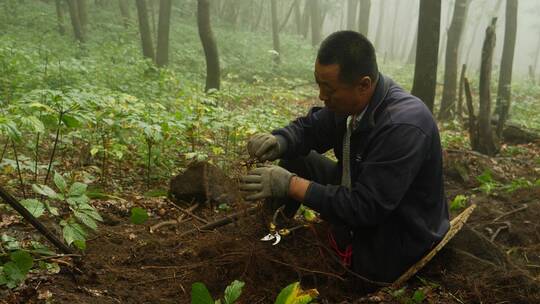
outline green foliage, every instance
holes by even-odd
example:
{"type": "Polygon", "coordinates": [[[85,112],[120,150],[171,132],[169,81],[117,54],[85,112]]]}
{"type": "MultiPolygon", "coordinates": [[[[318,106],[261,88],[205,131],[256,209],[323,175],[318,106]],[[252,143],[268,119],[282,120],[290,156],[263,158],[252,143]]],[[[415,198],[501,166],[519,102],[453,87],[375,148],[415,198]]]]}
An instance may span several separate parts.
{"type": "Polygon", "coordinates": [[[60,225],[64,228],[62,229],[64,239],[68,245],[74,244],[78,248],[82,250],[86,249],[86,239],[87,233],[84,227],[90,228],[92,230],[97,230],[97,223],[103,220],[94,207],[90,205],[90,200],[86,193],[87,185],[79,182],[74,182],[70,186],[61,174],[55,172],[53,180],[58,192],[51,188],[45,185],[33,184],[32,189],[37,193],[47,198],[44,202],[37,199],[28,199],[21,202],[34,216],[38,217],[44,214],[46,209],[53,216],[60,217],[58,209],[67,207],[71,213],[67,218],[60,220],[60,225]]]}
{"type": "Polygon", "coordinates": [[[468,197],[460,194],[461,195],[456,195],[455,197],[450,204],[450,210],[455,211],[462,209],[465,207],[468,199],[468,197]]]}
{"type": "Polygon", "coordinates": [[[220,298],[214,301],[210,293],[204,284],[199,282],[192,284],[191,297],[191,303],[196,304],[234,304],[238,300],[241,295],[245,283],[241,281],[235,280],[230,285],[226,287],[224,294],[223,301],[220,298]]]}
{"type": "Polygon", "coordinates": [[[305,290],[305,291],[300,288],[299,282],[295,282],[282,289],[275,301],[274,304],[307,304],[311,302],[318,297],[318,291],[315,289],[305,290]]]}
{"type": "Polygon", "coordinates": [[[495,189],[497,189],[500,185],[501,184],[493,179],[493,178],[490,170],[485,170],[482,174],[476,177],[477,181],[481,184],[478,188],[480,190],[487,195],[488,195],[492,194],[495,189]]]}
{"type": "Polygon", "coordinates": [[[136,208],[132,208],[131,211],[130,219],[133,224],[135,224],[139,225],[145,223],[148,218],[148,214],[145,209],[138,207],[134,207],[136,208]]]}
{"type": "Polygon", "coordinates": [[[19,285],[25,279],[27,274],[33,266],[34,262],[32,256],[28,252],[20,250],[16,250],[10,254],[10,261],[6,263],[0,267],[0,286],[5,285],[9,288],[13,288],[19,285]]]}
{"type": "Polygon", "coordinates": [[[486,169],[481,175],[476,178],[480,183],[480,186],[476,189],[478,189],[487,195],[493,194],[496,191],[503,191],[507,193],[511,193],[515,191],[520,189],[533,187],[539,185],[539,180],[533,181],[528,180],[524,178],[518,178],[511,181],[507,184],[503,184],[493,178],[490,171],[486,169]]]}

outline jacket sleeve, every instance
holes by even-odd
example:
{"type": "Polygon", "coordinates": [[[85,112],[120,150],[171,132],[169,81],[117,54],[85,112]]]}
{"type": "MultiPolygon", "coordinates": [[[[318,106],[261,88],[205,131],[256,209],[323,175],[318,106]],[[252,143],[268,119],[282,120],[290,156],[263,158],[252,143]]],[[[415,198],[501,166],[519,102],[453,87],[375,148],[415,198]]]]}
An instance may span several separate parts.
{"type": "Polygon", "coordinates": [[[306,116],[300,117],[293,121],[288,126],[273,131],[272,134],[285,138],[287,144],[287,148],[282,158],[293,158],[298,156],[307,155],[312,149],[322,154],[332,148],[335,141],[335,122],[333,114],[329,112],[326,108],[317,107],[313,107],[306,116]]]}
{"type": "Polygon", "coordinates": [[[422,131],[414,126],[403,124],[399,125],[393,125],[383,131],[371,142],[372,147],[361,164],[358,177],[353,182],[351,190],[343,186],[331,185],[323,185],[312,182],[306,194],[305,201],[306,205],[321,213],[324,218],[331,222],[345,224],[351,228],[376,225],[388,214],[397,207],[409,188],[418,173],[427,154],[430,138],[422,131]]]}

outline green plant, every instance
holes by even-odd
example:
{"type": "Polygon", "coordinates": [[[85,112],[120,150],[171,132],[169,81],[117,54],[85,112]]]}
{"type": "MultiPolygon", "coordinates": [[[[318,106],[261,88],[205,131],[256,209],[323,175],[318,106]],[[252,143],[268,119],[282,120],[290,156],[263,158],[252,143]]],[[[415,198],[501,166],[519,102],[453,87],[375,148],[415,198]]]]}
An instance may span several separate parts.
{"type": "Polygon", "coordinates": [[[458,210],[463,209],[466,205],[468,198],[467,196],[463,195],[459,194],[461,195],[456,195],[450,204],[450,210],[454,211],[458,210]]]}
{"type": "Polygon", "coordinates": [[[499,186],[500,188],[500,183],[493,179],[492,175],[490,170],[485,170],[482,174],[476,177],[477,181],[481,184],[480,185],[477,189],[481,190],[484,193],[488,195],[492,194],[499,186]]]}
{"type": "Polygon", "coordinates": [[[27,274],[35,263],[32,257],[28,252],[22,250],[18,250],[10,253],[10,260],[6,263],[0,266],[0,286],[5,285],[9,288],[13,288],[19,285],[25,279],[27,274]]]}
{"type": "Polygon", "coordinates": [[[60,224],[63,228],[63,236],[68,245],[73,244],[78,248],[84,250],[86,247],[86,239],[87,233],[84,227],[96,230],[98,222],[103,220],[94,207],[90,205],[90,200],[86,194],[87,185],[76,181],[69,186],[63,176],[55,172],[53,180],[58,192],[47,186],[48,185],[33,184],[32,188],[36,193],[48,198],[44,201],[37,199],[27,199],[20,202],[36,217],[40,217],[46,210],[52,215],[60,219],[60,224]],[[59,208],[68,210],[67,215],[61,215],[59,208]]]}
{"type": "Polygon", "coordinates": [[[221,299],[214,300],[206,287],[203,283],[197,282],[192,285],[191,296],[191,303],[196,304],[234,304],[238,299],[241,295],[245,283],[241,281],[235,280],[230,285],[226,287],[224,294],[223,300],[221,299]]]}

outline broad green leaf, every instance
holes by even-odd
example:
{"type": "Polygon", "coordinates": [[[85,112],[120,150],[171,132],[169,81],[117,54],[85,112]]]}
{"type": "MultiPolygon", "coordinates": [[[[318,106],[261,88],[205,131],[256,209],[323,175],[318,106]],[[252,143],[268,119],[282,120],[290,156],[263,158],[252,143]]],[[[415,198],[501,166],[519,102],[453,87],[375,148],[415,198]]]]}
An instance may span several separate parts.
{"type": "Polygon", "coordinates": [[[77,182],[76,182],[71,185],[71,186],[68,193],[68,196],[72,197],[76,196],[80,196],[86,193],[87,187],[87,185],[83,183],[77,182]]]}
{"type": "Polygon", "coordinates": [[[316,289],[312,289],[304,291],[300,288],[299,282],[296,282],[289,285],[282,290],[279,294],[274,304],[305,304],[309,303],[317,297],[318,297],[318,292],[316,289]]]}
{"type": "Polygon", "coordinates": [[[82,227],[78,224],[74,223],[68,223],[64,226],[63,231],[63,236],[67,244],[70,245],[74,242],[77,241],[81,241],[85,242],[86,234],[82,227]]]}
{"type": "Polygon", "coordinates": [[[84,240],[75,240],[73,243],[77,248],[81,250],[85,250],[86,248],[86,241],[84,240]]]}
{"type": "Polygon", "coordinates": [[[69,204],[73,206],[78,206],[87,205],[89,201],[89,199],[86,195],[83,195],[79,196],[72,196],[67,198],[66,200],[68,203],[69,204]]]}
{"type": "Polygon", "coordinates": [[[23,205],[34,217],[39,218],[44,213],[45,209],[45,208],[44,204],[36,199],[26,199],[20,201],[21,205],[23,205]]]}
{"type": "Polygon", "coordinates": [[[33,249],[30,251],[33,253],[42,255],[46,255],[50,256],[55,255],[55,252],[52,251],[47,247],[39,242],[35,241],[32,241],[30,242],[33,249]]]}
{"type": "Polygon", "coordinates": [[[415,291],[412,297],[413,302],[418,304],[423,302],[426,296],[422,290],[419,289],[415,291]]]}
{"type": "Polygon", "coordinates": [[[21,269],[19,268],[15,262],[11,261],[6,263],[3,267],[3,271],[5,275],[7,280],[7,284],[9,288],[12,288],[16,286],[25,279],[27,272],[25,272],[21,269]]]}
{"type": "Polygon", "coordinates": [[[103,219],[99,213],[94,208],[89,205],[85,205],[87,206],[80,206],[82,207],[78,210],[83,213],[84,213],[93,219],[97,221],[103,221],[103,219]]]}
{"type": "Polygon", "coordinates": [[[52,189],[46,185],[33,184],[32,187],[33,190],[37,193],[48,197],[54,199],[58,199],[59,197],[59,195],[52,189]]]}
{"type": "Polygon", "coordinates": [[[45,206],[46,208],[52,215],[59,216],[58,208],[50,205],[48,202],[45,202],[45,206]]]}
{"type": "Polygon", "coordinates": [[[455,197],[450,204],[450,210],[455,211],[455,210],[459,210],[465,207],[467,200],[467,196],[463,195],[460,194],[455,197]]]}
{"type": "Polygon", "coordinates": [[[72,128],[76,128],[80,127],[82,123],[78,119],[73,116],[64,114],[62,117],[62,120],[67,127],[72,128]]]}
{"type": "Polygon", "coordinates": [[[73,211],[75,216],[81,223],[90,228],[93,230],[97,230],[97,224],[93,218],[82,212],[77,211],[73,211]]]}
{"type": "Polygon", "coordinates": [[[133,224],[143,224],[148,218],[148,216],[147,211],[139,207],[136,207],[131,209],[131,214],[130,219],[133,224]]]}
{"type": "Polygon", "coordinates": [[[242,292],[242,288],[244,287],[245,283],[241,281],[235,280],[230,285],[226,287],[224,294],[224,304],[233,304],[240,296],[242,292]]]}
{"type": "Polygon", "coordinates": [[[54,173],[54,177],[53,179],[55,184],[59,190],[63,193],[65,193],[67,190],[67,184],[65,180],[61,175],[56,172],[54,173]]]}
{"type": "Polygon", "coordinates": [[[33,259],[31,255],[27,252],[22,250],[19,250],[12,253],[11,252],[10,258],[23,272],[27,272],[32,268],[33,264],[33,259]]]}
{"type": "Polygon", "coordinates": [[[215,304],[215,303],[210,293],[204,284],[199,282],[197,282],[192,284],[191,295],[191,303],[194,304],[215,304]]]}

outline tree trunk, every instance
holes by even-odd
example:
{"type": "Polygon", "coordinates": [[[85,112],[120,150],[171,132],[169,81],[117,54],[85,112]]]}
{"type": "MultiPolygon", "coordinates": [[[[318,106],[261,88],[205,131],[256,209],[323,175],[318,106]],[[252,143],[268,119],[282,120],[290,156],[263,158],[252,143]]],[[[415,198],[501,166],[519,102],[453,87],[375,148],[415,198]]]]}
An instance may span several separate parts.
{"type": "Polygon", "coordinates": [[[154,1],[156,0],[147,0],[147,9],[148,13],[150,16],[149,23],[150,21],[151,29],[151,33],[152,33],[151,37],[157,37],[157,33],[155,13],[155,5],[154,1]]]}
{"type": "Polygon", "coordinates": [[[170,20],[172,5],[172,0],[161,0],[160,3],[159,14],[158,35],[156,57],[156,63],[158,67],[162,67],[168,64],[169,58],[169,40],[170,24],[170,20]]]}
{"type": "Polygon", "coordinates": [[[272,26],[273,48],[277,53],[274,57],[274,62],[277,64],[281,63],[280,62],[281,52],[280,48],[279,33],[278,25],[277,6],[277,0],[271,0],[271,4],[272,26]]]}
{"type": "Polygon", "coordinates": [[[310,7],[311,17],[310,15],[311,23],[311,28],[312,46],[317,46],[321,41],[321,34],[322,24],[320,8],[320,0],[312,0],[310,7]]]}
{"type": "Polygon", "coordinates": [[[347,30],[353,30],[357,27],[355,25],[356,19],[356,13],[358,9],[358,0],[348,0],[347,3],[347,30]]]}
{"type": "MultiPolygon", "coordinates": [[[[477,22],[475,27],[469,48],[467,52],[465,63],[470,67],[472,66],[470,60],[470,56],[471,52],[475,45],[476,39],[476,35],[478,31],[480,24],[481,18],[477,18],[477,22]]],[[[495,5],[493,9],[490,13],[490,18],[492,18],[496,17],[502,3],[502,0],[498,0],[495,5]]],[[[483,6],[486,12],[488,8],[485,6],[491,1],[486,1],[483,6]]]]}
{"type": "Polygon", "coordinates": [[[85,38],[81,27],[79,16],[79,11],[77,3],[77,0],[67,0],[72,25],[74,33],[75,38],[80,42],[83,43],[85,42],[85,38]]]}
{"type": "Polygon", "coordinates": [[[382,40],[383,42],[382,35],[383,31],[385,6],[384,7],[385,0],[379,0],[379,17],[378,21],[376,34],[375,39],[375,46],[378,51],[378,52],[382,52],[382,40]]]}
{"type": "Polygon", "coordinates": [[[516,38],[517,26],[518,0],[506,0],[505,27],[505,32],[502,57],[501,61],[499,78],[498,93],[496,104],[496,112],[498,115],[497,133],[499,137],[501,137],[505,123],[508,117],[511,103],[511,89],[514,54],[516,38]]]}
{"type": "Polygon", "coordinates": [[[458,92],[458,96],[457,113],[457,117],[461,120],[462,120],[463,106],[463,91],[464,81],[466,73],[466,64],[463,64],[462,67],[460,77],[458,92]]]}
{"type": "Polygon", "coordinates": [[[310,1],[313,1],[311,0],[305,0],[304,8],[303,13],[303,27],[302,34],[305,40],[306,39],[307,39],[309,31],[309,27],[311,20],[310,1]]]}
{"type": "Polygon", "coordinates": [[[493,54],[496,41],[495,28],[497,18],[493,18],[491,25],[486,30],[486,35],[482,51],[479,90],[480,99],[479,103],[478,126],[478,146],[472,148],[474,150],[487,155],[495,155],[498,150],[495,143],[491,126],[491,95],[490,90],[493,54]]]}
{"type": "Polygon", "coordinates": [[[86,0],[77,0],[77,4],[81,29],[84,35],[86,36],[86,32],[88,21],[87,4],[86,0]]]}
{"type": "MultiPolygon", "coordinates": [[[[445,26],[443,27],[441,43],[441,44],[439,48],[438,62],[442,62],[443,51],[448,48],[447,47],[446,43],[447,41],[448,33],[450,25],[450,18],[452,15],[452,2],[455,5],[456,0],[450,0],[449,2],[445,26]]],[[[443,68],[442,65],[441,68],[443,68]]]]}
{"type": "Polygon", "coordinates": [[[205,90],[215,89],[219,90],[220,86],[220,72],[218,51],[211,27],[210,20],[210,4],[209,0],[198,0],[197,15],[197,19],[199,34],[203,47],[205,53],[207,69],[206,85],[205,90]]]}
{"type": "Polygon", "coordinates": [[[152,36],[149,23],[148,12],[146,5],[146,0],[136,0],[137,13],[138,13],[139,28],[140,32],[142,45],[143,55],[153,61],[154,59],[154,53],[152,36]]]}
{"type": "Polygon", "coordinates": [[[418,27],[418,39],[417,44],[415,69],[412,94],[420,98],[428,107],[432,112],[433,110],[436,89],[436,84],[438,57],[438,50],[440,30],[441,0],[421,0],[420,3],[418,27]]]}
{"type": "Polygon", "coordinates": [[[417,45],[418,37],[418,29],[415,30],[413,42],[411,45],[411,47],[408,55],[407,62],[409,64],[414,64],[415,62],[417,45]]]}
{"type": "Polygon", "coordinates": [[[65,33],[64,20],[64,11],[61,0],[55,0],[56,11],[57,15],[57,20],[58,30],[61,35],[64,35],[65,33]]]}
{"type": "Polygon", "coordinates": [[[537,71],[538,65],[538,63],[540,59],[540,35],[538,35],[539,37],[537,38],[539,38],[535,54],[534,58],[533,73],[535,76],[537,71]]]}
{"type": "Polygon", "coordinates": [[[257,14],[257,18],[253,21],[255,21],[252,26],[252,30],[253,32],[257,30],[259,25],[262,18],[263,9],[264,7],[265,1],[261,1],[260,4],[259,9],[257,14]]]}
{"type": "Polygon", "coordinates": [[[389,49],[390,57],[393,61],[395,58],[395,46],[397,23],[399,8],[401,1],[396,1],[395,4],[395,8],[393,20],[391,36],[389,49]]]}
{"type": "Polygon", "coordinates": [[[371,0],[360,0],[360,11],[358,17],[358,31],[366,37],[368,37],[369,26],[369,22],[371,5],[371,0]]]}
{"type": "Polygon", "coordinates": [[[467,77],[464,77],[464,86],[466,97],[466,101],[468,112],[468,127],[470,144],[472,148],[477,147],[478,145],[478,131],[475,114],[472,99],[472,95],[469,82],[467,77]]]}
{"type": "Polygon", "coordinates": [[[120,10],[124,24],[125,27],[127,28],[129,24],[130,16],[129,5],[128,0],[119,0],[119,4],[120,10]]]}
{"type": "Polygon", "coordinates": [[[279,28],[278,32],[282,32],[287,24],[293,11],[296,6],[297,8],[297,4],[299,0],[294,0],[285,18],[279,27],[279,28]]]}
{"type": "Polygon", "coordinates": [[[468,4],[468,0],[456,0],[451,24],[448,33],[448,39],[445,58],[444,84],[442,96],[441,106],[438,119],[445,120],[452,118],[456,110],[455,107],[457,81],[458,59],[458,52],[464,23],[468,4]]]}
{"type": "Polygon", "coordinates": [[[296,0],[295,3],[294,14],[295,12],[295,20],[297,32],[298,36],[302,34],[302,16],[300,6],[300,0],[296,0]]]}

